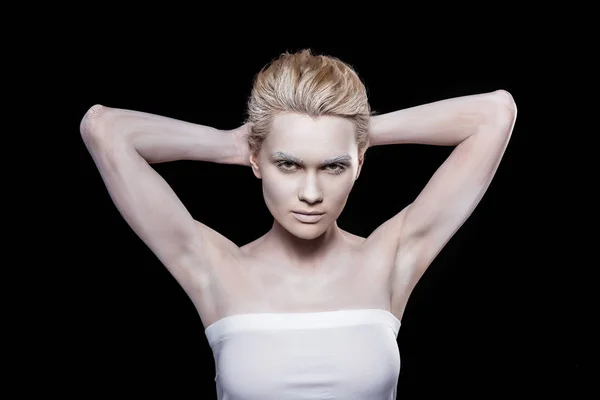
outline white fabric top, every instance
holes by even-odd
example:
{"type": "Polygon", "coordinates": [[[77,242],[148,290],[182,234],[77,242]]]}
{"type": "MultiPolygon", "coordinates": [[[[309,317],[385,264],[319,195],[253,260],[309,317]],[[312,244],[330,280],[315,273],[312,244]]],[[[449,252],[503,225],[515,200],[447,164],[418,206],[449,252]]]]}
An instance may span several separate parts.
{"type": "Polygon", "coordinates": [[[301,400],[332,399],[355,400],[395,400],[400,368],[400,356],[396,340],[401,322],[389,311],[378,309],[353,309],[311,313],[275,313],[243,314],[226,317],[208,326],[205,331],[215,359],[217,396],[219,400],[301,400]]]}

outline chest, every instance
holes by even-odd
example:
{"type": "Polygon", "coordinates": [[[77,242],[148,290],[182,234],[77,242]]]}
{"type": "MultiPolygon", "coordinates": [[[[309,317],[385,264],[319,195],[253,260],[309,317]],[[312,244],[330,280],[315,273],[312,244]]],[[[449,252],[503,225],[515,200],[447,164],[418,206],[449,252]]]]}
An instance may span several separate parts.
{"type": "Polygon", "coordinates": [[[315,312],[343,308],[377,308],[388,309],[391,295],[390,288],[390,261],[367,253],[346,253],[328,261],[328,265],[315,265],[313,270],[294,271],[290,266],[261,261],[254,258],[245,259],[237,265],[215,276],[214,290],[216,313],[221,316],[242,313],[269,312],[315,312]]]}

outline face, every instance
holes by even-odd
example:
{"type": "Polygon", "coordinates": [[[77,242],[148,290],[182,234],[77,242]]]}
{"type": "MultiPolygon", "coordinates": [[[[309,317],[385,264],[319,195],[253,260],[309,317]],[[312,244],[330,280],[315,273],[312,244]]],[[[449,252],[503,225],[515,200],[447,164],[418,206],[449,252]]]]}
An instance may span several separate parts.
{"type": "Polygon", "coordinates": [[[258,155],[253,155],[250,161],[255,175],[262,180],[263,192],[266,204],[276,221],[292,234],[302,239],[314,239],[325,233],[340,215],[362,166],[358,160],[358,151],[353,123],[348,119],[326,116],[314,118],[304,115],[288,113],[275,116],[268,136],[262,144],[258,155]],[[318,213],[318,215],[307,215],[303,213],[318,213]]]}

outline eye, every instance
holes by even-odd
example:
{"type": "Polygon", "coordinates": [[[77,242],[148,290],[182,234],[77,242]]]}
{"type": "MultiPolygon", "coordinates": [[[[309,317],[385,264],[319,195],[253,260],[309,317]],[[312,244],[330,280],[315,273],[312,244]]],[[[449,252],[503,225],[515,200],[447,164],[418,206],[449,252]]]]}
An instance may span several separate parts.
{"type": "Polygon", "coordinates": [[[284,171],[290,171],[294,169],[295,165],[293,162],[289,161],[278,161],[276,164],[276,166],[280,169],[284,171]]]}
{"type": "Polygon", "coordinates": [[[326,166],[325,169],[335,174],[339,174],[345,171],[346,167],[345,165],[337,163],[333,164],[331,164],[326,166]]]}

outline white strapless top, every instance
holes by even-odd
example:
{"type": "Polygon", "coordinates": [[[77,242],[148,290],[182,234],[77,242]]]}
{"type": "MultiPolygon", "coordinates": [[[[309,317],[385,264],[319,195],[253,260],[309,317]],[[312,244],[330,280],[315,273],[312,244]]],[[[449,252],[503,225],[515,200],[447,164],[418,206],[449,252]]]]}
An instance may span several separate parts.
{"type": "Polygon", "coordinates": [[[205,333],[215,358],[217,395],[219,400],[314,400],[318,399],[363,400],[395,400],[400,368],[400,355],[396,340],[401,322],[389,311],[378,309],[350,309],[344,310],[309,313],[269,313],[233,315],[217,321],[206,328],[205,333]]]}

